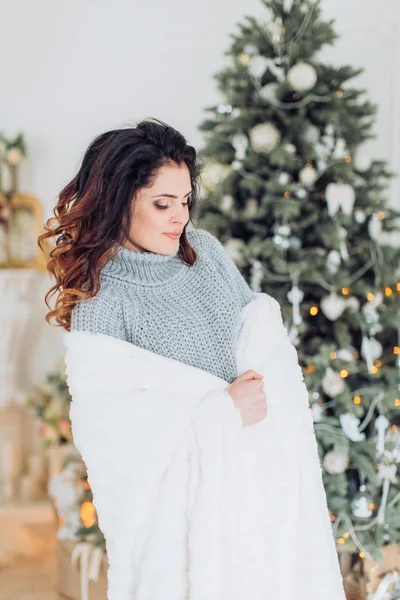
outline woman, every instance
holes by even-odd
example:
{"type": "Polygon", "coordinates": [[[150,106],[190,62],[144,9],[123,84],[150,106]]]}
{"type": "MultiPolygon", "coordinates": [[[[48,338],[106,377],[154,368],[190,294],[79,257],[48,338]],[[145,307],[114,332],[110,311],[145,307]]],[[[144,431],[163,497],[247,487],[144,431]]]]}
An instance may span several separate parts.
{"type": "Polygon", "coordinates": [[[278,303],[266,294],[253,293],[219,241],[206,230],[186,229],[194,213],[199,172],[195,151],[178,131],[159,121],[149,119],[132,128],[111,131],[97,137],[88,148],[76,177],[63,189],[44,237],[58,237],[47,267],[57,281],[45,297],[58,293],[56,307],[47,314],[65,328],[67,378],[72,396],[71,417],[74,440],[86,464],[99,524],[105,536],[109,564],[107,597],[111,600],[201,600],[320,598],[321,592],[330,600],[344,598],[306,391],[295,351],[284,330],[278,303]]]}

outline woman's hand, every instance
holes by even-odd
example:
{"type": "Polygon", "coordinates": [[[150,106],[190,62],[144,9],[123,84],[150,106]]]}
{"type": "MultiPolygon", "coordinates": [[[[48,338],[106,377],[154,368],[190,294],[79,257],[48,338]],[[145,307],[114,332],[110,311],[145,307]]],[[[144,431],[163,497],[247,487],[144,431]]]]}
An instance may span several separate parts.
{"type": "Polygon", "coordinates": [[[226,389],[233,399],[235,404],[241,413],[243,425],[247,426],[258,422],[265,418],[267,411],[266,395],[263,388],[263,376],[251,369],[245,372],[234,380],[226,389]]]}

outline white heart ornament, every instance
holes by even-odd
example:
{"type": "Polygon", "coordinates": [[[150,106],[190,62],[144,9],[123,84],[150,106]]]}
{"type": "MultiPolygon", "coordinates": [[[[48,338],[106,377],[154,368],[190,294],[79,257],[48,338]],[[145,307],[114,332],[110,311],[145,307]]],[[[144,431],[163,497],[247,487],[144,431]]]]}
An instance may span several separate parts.
{"type": "Polygon", "coordinates": [[[331,294],[323,298],[320,304],[322,310],[325,315],[329,320],[334,321],[339,318],[346,308],[347,304],[346,299],[339,296],[335,293],[331,293],[331,294]]]}

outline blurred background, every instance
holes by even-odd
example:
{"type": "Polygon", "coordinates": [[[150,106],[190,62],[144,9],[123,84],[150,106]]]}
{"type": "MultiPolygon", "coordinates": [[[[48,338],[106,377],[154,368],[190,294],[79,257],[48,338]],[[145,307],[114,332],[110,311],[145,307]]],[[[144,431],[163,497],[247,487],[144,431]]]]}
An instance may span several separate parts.
{"type": "MultiPolygon", "coordinates": [[[[312,1],[276,1],[276,13],[259,0],[205,0],[199,3],[113,0],[95,0],[62,2],[15,0],[12,4],[3,0],[0,44],[3,68],[0,110],[1,155],[0,220],[0,600],[71,598],[85,600],[106,598],[106,559],[83,463],[74,448],[68,419],[69,393],[65,382],[63,358],[63,329],[46,324],[44,296],[52,283],[42,255],[35,245],[44,223],[51,215],[61,189],[72,179],[91,140],[105,130],[126,126],[150,115],[167,122],[183,133],[188,141],[214,163],[221,158],[209,139],[225,132],[205,116],[207,107],[221,119],[232,112],[232,98],[217,86],[214,74],[225,69],[232,59],[224,54],[231,45],[231,36],[249,15],[264,25],[273,23],[279,42],[279,10],[298,9],[298,33],[304,17],[312,11],[312,1]]],[[[306,64],[352,65],[363,70],[352,83],[377,107],[372,129],[375,138],[364,140],[357,171],[365,174],[373,160],[383,161],[392,174],[382,195],[393,219],[400,207],[400,5],[398,0],[321,0],[319,19],[333,22],[338,37],[330,46],[321,44],[316,57],[307,56],[306,64]]],[[[374,598],[381,583],[381,599],[400,598],[399,588],[393,583],[400,565],[397,529],[385,562],[372,551],[375,546],[389,546],[389,539],[352,545],[343,555],[342,568],[348,580],[348,598],[374,598]]],[[[204,209],[198,224],[211,230],[226,242],[235,238],[249,243],[251,228],[233,227],[235,215],[228,206],[233,191],[218,186],[220,177],[209,173],[203,188],[204,209]],[[214,197],[223,194],[227,204],[217,211],[214,197]]],[[[252,78],[260,86],[267,62],[258,74],[249,32],[238,60],[243,68],[253,62],[252,78]]],[[[292,74],[292,101],[304,98],[315,83],[296,87],[292,74]]],[[[397,327],[392,319],[389,351],[398,356],[397,327]]],[[[309,171],[298,178],[309,192],[316,180],[309,171]]],[[[393,273],[398,265],[398,253],[389,254],[393,273]]],[[[397,420],[391,412],[388,418],[395,439],[397,420]]],[[[261,83],[281,82],[278,65],[273,77],[261,83]]],[[[250,281],[248,263],[237,261],[250,281]]],[[[334,492],[330,487],[332,513],[336,519],[334,492]]],[[[345,529],[337,532],[337,539],[346,542],[345,529]]],[[[313,70],[296,74],[313,79],[313,70]]],[[[237,138],[236,159],[240,161],[240,142],[237,138]]],[[[394,281],[390,284],[398,297],[400,289],[394,281]]],[[[348,181],[345,173],[339,172],[339,182],[348,181]]],[[[291,66],[304,57],[291,56],[291,66]]],[[[278,154],[279,171],[286,170],[278,154]]],[[[304,334],[299,322],[294,334],[304,334]]],[[[359,480],[353,494],[360,494],[359,480]]],[[[371,237],[382,233],[377,226],[371,237]]],[[[305,155],[304,165],[312,166],[305,155]]],[[[392,379],[394,389],[400,380],[392,379]]],[[[394,520],[389,527],[400,527],[394,520]]],[[[291,311],[295,304],[286,301],[291,311]]],[[[394,240],[388,246],[398,248],[394,240]]],[[[256,161],[249,166],[257,170],[256,161]]]]}

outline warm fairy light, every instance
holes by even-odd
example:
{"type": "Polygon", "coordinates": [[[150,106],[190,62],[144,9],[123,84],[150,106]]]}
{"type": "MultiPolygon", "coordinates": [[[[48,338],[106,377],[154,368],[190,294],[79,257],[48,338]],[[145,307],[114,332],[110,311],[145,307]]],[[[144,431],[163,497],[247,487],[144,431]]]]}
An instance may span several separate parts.
{"type": "Polygon", "coordinates": [[[373,300],[375,296],[374,295],[372,292],[368,292],[367,294],[367,298],[370,302],[371,301],[373,300]]]}
{"type": "Polygon", "coordinates": [[[345,542],[344,538],[342,537],[343,538],[340,538],[336,541],[340,544],[344,544],[345,542]]]}
{"type": "Polygon", "coordinates": [[[392,295],[393,292],[391,288],[389,287],[385,287],[385,295],[388,296],[392,295]]]}
{"type": "Polygon", "coordinates": [[[319,311],[318,307],[316,306],[312,306],[310,309],[310,315],[315,316],[319,311]]]}
{"type": "Polygon", "coordinates": [[[384,211],[380,211],[376,214],[378,214],[378,218],[381,220],[383,220],[385,218],[386,214],[384,211]]]}
{"type": "Polygon", "coordinates": [[[375,510],[376,509],[376,505],[374,503],[370,503],[369,505],[368,503],[368,508],[372,510],[375,510]]]}
{"type": "Polygon", "coordinates": [[[285,191],[284,193],[284,197],[286,198],[290,198],[291,196],[291,195],[290,191],[285,191]]]}
{"type": "Polygon", "coordinates": [[[349,533],[347,532],[346,531],[343,535],[343,538],[347,539],[349,537],[349,533]]]}
{"type": "Polygon", "coordinates": [[[377,368],[380,368],[382,365],[382,361],[380,360],[376,360],[375,363],[374,363],[377,368]]]}
{"type": "Polygon", "coordinates": [[[340,372],[340,376],[343,378],[346,378],[349,374],[349,373],[346,369],[342,369],[340,372]]]}
{"type": "Polygon", "coordinates": [[[359,396],[355,396],[353,399],[354,404],[360,404],[361,402],[361,397],[359,396]]]}
{"type": "Polygon", "coordinates": [[[310,374],[314,372],[316,368],[315,365],[309,364],[304,370],[305,374],[310,374]]]}
{"type": "Polygon", "coordinates": [[[396,406],[400,406],[400,398],[396,398],[394,401],[394,405],[396,406]]]}
{"type": "Polygon", "coordinates": [[[330,354],[330,358],[332,359],[336,359],[337,355],[336,352],[331,352],[330,354]]]}
{"type": "Polygon", "coordinates": [[[81,505],[80,514],[82,520],[86,528],[92,527],[97,521],[96,509],[91,501],[86,501],[81,505]]]}
{"type": "Polygon", "coordinates": [[[336,518],[335,514],[331,512],[329,513],[330,517],[330,520],[333,522],[336,518]]]}
{"type": "Polygon", "coordinates": [[[346,163],[350,163],[352,160],[351,156],[347,155],[346,155],[344,160],[345,160],[346,163]]]}
{"type": "Polygon", "coordinates": [[[248,65],[251,59],[250,55],[246,54],[247,53],[243,53],[239,55],[239,62],[243,65],[248,65]]]}
{"type": "Polygon", "coordinates": [[[376,366],[372,366],[371,368],[371,372],[372,374],[376,374],[378,372],[378,368],[376,366]]]}
{"type": "Polygon", "coordinates": [[[365,558],[365,554],[362,552],[359,553],[360,558],[365,558]]]}
{"type": "Polygon", "coordinates": [[[393,351],[394,354],[397,355],[399,354],[400,350],[398,346],[394,346],[393,351]]]}
{"type": "Polygon", "coordinates": [[[343,295],[348,295],[350,291],[349,288],[345,287],[343,287],[341,291],[343,295]]]}
{"type": "Polygon", "coordinates": [[[337,89],[336,94],[338,97],[342,97],[343,96],[343,92],[342,90],[338,90],[337,89]]]}
{"type": "Polygon", "coordinates": [[[396,284],[396,288],[398,292],[399,291],[400,293],[400,282],[396,284]]]}

